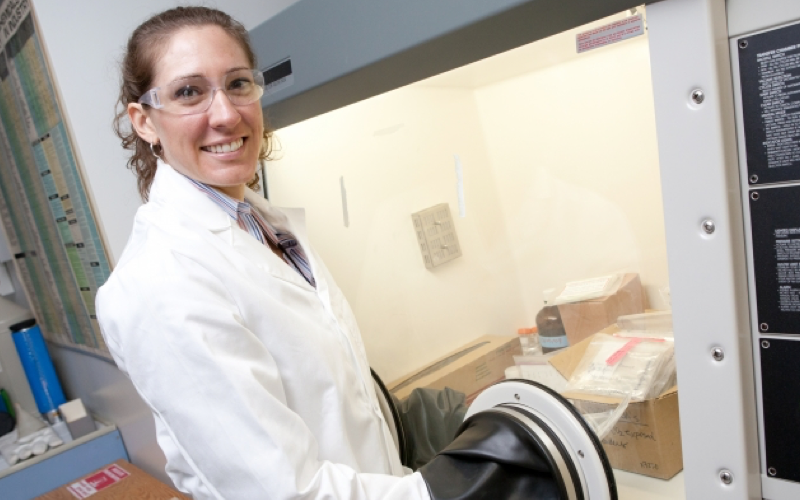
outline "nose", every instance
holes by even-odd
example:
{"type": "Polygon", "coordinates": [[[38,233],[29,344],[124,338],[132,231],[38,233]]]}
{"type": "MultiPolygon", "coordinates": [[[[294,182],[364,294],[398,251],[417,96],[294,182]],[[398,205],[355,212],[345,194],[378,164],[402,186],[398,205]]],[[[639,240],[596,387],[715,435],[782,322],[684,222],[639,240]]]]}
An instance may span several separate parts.
{"type": "Polygon", "coordinates": [[[226,94],[222,90],[217,89],[212,96],[211,104],[207,112],[209,119],[209,125],[214,128],[230,128],[234,126],[241,120],[241,116],[237,108],[231,102],[226,94]]]}

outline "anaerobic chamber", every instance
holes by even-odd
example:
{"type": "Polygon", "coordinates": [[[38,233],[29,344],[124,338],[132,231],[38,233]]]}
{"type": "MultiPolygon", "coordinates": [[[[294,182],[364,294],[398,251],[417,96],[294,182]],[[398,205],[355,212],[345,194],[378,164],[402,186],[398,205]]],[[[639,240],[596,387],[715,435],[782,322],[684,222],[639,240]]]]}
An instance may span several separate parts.
{"type": "MultiPolygon", "coordinates": [[[[800,163],[800,54],[800,4],[791,0],[667,0],[640,5],[635,1],[469,0],[378,2],[363,0],[302,0],[250,32],[268,86],[262,102],[277,139],[274,159],[265,167],[264,192],[275,205],[305,208],[309,237],[353,307],[370,361],[383,380],[393,380],[482,335],[510,335],[531,324],[554,288],[589,278],[635,273],[649,310],[672,310],[683,466],[677,493],[659,494],[660,480],[645,482],[631,498],[674,498],[787,499],[800,497],[798,378],[799,252],[794,248],[800,222],[795,220],[800,163]],[[444,213],[451,236],[426,247],[417,229],[431,213],[444,213]],[[633,25],[633,32],[608,28],[633,25]]],[[[488,389],[471,405],[469,414],[542,411],[547,390],[527,394],[510,380],[488,389]]],[[[560,479],[583,488],[579,478],[606,476],[602,458],[560,479]]],[[[560,441],[573,424],[548,419],[553,447],[584,451],[560,441]]]]}

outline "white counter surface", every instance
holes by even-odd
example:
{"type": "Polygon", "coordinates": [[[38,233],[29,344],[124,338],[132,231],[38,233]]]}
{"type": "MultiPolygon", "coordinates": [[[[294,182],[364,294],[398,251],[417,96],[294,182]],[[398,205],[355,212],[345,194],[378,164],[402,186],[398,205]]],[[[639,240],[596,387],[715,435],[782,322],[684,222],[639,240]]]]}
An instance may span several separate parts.
{"type": "Polygon", "coordinates": [[[683,472],[679,473],[670,480],[663,480],[649,477],[642,475],[614,469],[614,474],[617,484],[619,500],[684,500],[686,496],[684,488],[683,472]]]}

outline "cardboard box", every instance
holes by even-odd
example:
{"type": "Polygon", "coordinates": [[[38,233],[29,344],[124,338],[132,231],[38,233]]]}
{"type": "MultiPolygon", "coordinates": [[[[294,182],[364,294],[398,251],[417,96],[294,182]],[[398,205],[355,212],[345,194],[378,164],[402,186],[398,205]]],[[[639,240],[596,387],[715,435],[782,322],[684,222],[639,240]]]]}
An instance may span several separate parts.
{"type": "Polygon", "coordinates": [[[485,388],[505,378],[504,374],[507,367],[514,366],[513,355],[521,355],[521,348],[518,336],[485,336],[471,342],[431,363],[425,367],[387,384],[388,390],[401,400],[407,397],[414,388],[423,388],[443,389],[447,387],[466,394],[468,404],[485,388]]]}
{"type": "Polygon", "coordinates": [[[119,460],[90,474],[39,497],[35,500],[71,500],[87,498],[94,500],[123,500],[136,499],[159,500],[190,500],[189,498],[124,460],[119,460]]]}
{"type": "MultiPolygon", "coordinates": [[[[669,479],[683,469],[677,388],[674,386],[653,399],[630,403],[624,413],[621,419],[602,442],[612,467],[661,479],[669,479]]],[[[567,348],[551,358],[550,363],[568,380],[578,365],[593,337],[589,337],[575,345],[567,348]]],[[[571,399],[577,399],[589,406],[594,404],[600,406],[618,403],[618,399],[600,396],[590,396],[565,392],[564,396],[571,399]]],[[[603,329],[603,333],[614,333],[620,330],[615,326],[603,329]]]]}
{"type": "Polygon", "coordinates": [[[624,275],[616,292],[602,297],[583,301],[557,305],[560,313],[569,344],[574,345],[593,334],[610,325],[615,324],[619,316],[642,313],[646,310],[646,297],[637,273],[629,273],[624,275]]]}

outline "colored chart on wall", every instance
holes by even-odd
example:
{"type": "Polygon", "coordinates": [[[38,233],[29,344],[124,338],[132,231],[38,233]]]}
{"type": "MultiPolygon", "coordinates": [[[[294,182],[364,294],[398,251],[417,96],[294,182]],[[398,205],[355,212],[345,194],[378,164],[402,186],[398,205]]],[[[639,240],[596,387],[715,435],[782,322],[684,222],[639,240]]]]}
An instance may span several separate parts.
{"type": "Polygon", "coordinates": [[[28,0],[7,0],[0,3],[0,136],[0,217],[35,316],[48,340],[107,355],[107,350],[99,331],[94,304],[96,292],[109,276],[110,268],[57,100],[28,0]]]}

